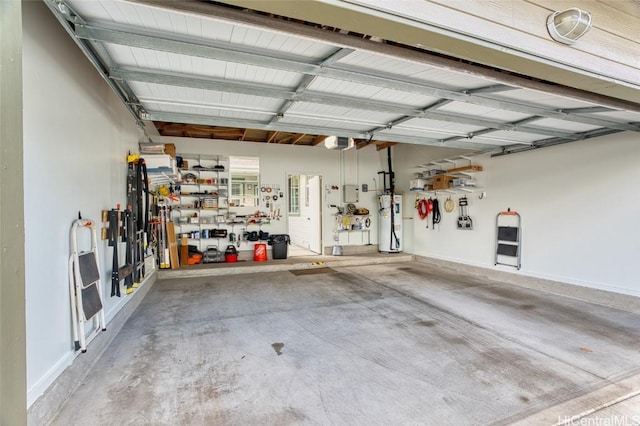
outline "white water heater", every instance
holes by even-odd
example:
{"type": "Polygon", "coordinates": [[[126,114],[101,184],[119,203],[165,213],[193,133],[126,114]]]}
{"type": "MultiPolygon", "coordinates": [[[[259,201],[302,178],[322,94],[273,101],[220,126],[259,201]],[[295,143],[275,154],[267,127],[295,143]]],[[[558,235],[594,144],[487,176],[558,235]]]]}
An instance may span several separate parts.
{"type": "Polygon", "coordinates": [[[378,239],[380,252],[402,252],[402,195],[394,195],[392,203],[391,195],[386,194],[378,197],[379,205],[379,232],[378,239]]]}

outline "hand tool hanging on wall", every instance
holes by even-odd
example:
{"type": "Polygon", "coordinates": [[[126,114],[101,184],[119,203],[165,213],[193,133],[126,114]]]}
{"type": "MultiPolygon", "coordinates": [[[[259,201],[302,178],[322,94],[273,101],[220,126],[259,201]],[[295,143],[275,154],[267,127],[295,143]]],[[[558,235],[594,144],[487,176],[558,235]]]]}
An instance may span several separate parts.
{"type": "Polygon", "coordinates": [[[160,269],[165,269],[170,268],[170,256],[169,247],[167,239],[166,223],[168,217],[167,210],[167,206],[161,203],[158,207],[158,217],[159,221],[158,228],[158,260],[160,269]]]}
{"type": "Polygon", "coordinates": [[[128,229],[130,225],[127,218],[131,217],[130,211],[120,211],[119,204],[116,209],[112,209],[107,212],[107,220],[108,224],[107,233],[107,237],[108,245],[113,247],[112,272],[111,277],[111,296],[121,297],[120,286],[121,280],[132,282],[133,266],[130,261],[131,241],[129,238],[128,229]],[[126,242],[125,253],[127,253],[125,265],[120,266],[119,253],[118,249],[121,242],[126,242]]]}
{"type": "Polygon", "coordinates": [[[149,199],[148,176],[145,160],[137,155],[129,155],[127,161],[128,161],[127,184],[127,203],[132,215],[132,227],[128,229],[129,233],[128,237],[131,239],[131,263],[133,266],[133,274],[131,286],[127,286],[127,293],[132,292],[144,278],[145,273],[144,256],[149,224],[149,199]]]}
{"type": "Polygon", "coordinates": [[[473,222],[469,215],[467,210],[468,206],[468,201],[466,197],[460,198],[458,203],[459,205],[459,216],[457,222],[457,230],[473,230],[473,222]]]}

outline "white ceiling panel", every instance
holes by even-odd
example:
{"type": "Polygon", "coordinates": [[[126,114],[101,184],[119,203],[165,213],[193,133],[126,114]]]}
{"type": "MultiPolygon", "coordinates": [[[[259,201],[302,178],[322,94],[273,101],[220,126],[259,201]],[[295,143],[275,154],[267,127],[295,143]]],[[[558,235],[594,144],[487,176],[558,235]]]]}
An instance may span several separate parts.
{"type": "Polygon", "coordinates": [[[89,22],[109,22],[113,24],[130,26],[177,36],[199,39],[203,41],[209,40],[224,42],[298,56],[315,60],[319,60],[328,56],[335,50],[335,46],[291,35],[230,23],[221,20],[168,10],[162,8],[122,1],[105,0],[95,1],[83,1],[70,1],[69,4],[89,22]]]}
{"type": "Polygon", "coordinates": [[[539,92],[525,89],[519,89],[496,93],[484,96],[496,99],[500,99],[514,101],[527,104],[528,105],[534,105],[543,107],[547,107],[551,109],[564,109],[590,107],[595,106],[592,104],[572,99],[553,95],[548,93],[539,92]]]}
{"type": "Polygon", "coordinates": [[[455,90],[476,88],[486,86],[490,84],[479,78],[447,70],[443,70],[415,62],[402,60],[383,55],[376,55],[369,52],[355,52],[338,62],[342,65],[346,65],[366,69],[371,69],[381,72],[399,75],[416,79],[435,84],[436,86],[455,90]]]}
{"type": "Polygon", "coordinates": [[[183,102],[172,99],[168,100],[166,99],[147,97],[149,98],[141,98],[140,101],[148,110],[157,110],[161,107],[165,110],[171,109],[171,107],[179,108],[206,109],[213,111],[226,111],[230,113],[239,113],[254,114],[254,116],[273,117],[277,114],[269,110],[262,110],[255,108],[249,108],[245,106],[225,105],[213,105],[209,103],[187,102],[183,102]]]}
{"type": "Polygon", "coordinates": [[[485,127],[446,122],[422,118],[415,118],[394,127],[395,128],[425,130],[435,130],[458,135],[463,135],[483,129],[485,127]]]}
{"type": "Polygon", "coordinates": [[[412,108],[423,108],[435,102],[438,98],[407,92],[388,89],[364,84],[341,80],[330,79],[325,77],[317,77],[308,88],[313,91],[334,94],[351,97],[355,99],[367,99],[383,101],[412,108]]]}
{"type": "Polygon", "coordinates": [[[164,71],[186,75],[224,79],[234,81],[242,81],[263,84],[291,89],[296,87],[301,78],[298,73],[274,70],[274,69],[192,56],[169,53],[112,44],[107,44],[107,49],[113,59],[122,68],[135,68],[149,70],[164,71]]]}
{"type": "Polygon", "coordinates": [[[306,102],[297,102],[288,110],[287,114],[291,113],[313,115],[320,117],[339,117],[345,120],[365,120],[375,125],[384,125],[398,118],[398,114],[389,114],[381,112],[360,110],[346,107],[310,103],[306,102]]]}
{"type": "Polygon", "coordinates": [[[503,110],[491,107],[459,102],[452,102],[438,109],[438,111],[444,111],[469,116],[482,117],[505,123],[521,120],[530,117],[530,115],[517,112],[503,110]]]}
{"type": "Polygon", "coordinates": [[[219,109],[212,107],[201,107],[176,104],[167,104],[151,102],[147,102],[144,104],[149,106],[149,111],[171,113],[176,113],[190,115],[195,115],[205,117],[223,118],[234,119],[252,120],[260,122],[266,122],[270,121],[274,114],[265,114],[242,111],[234,111],[219,109]]]}
{"type": "Polygon", "coordinates": [[[324,127],[328,129],[340,129],[362,133],[367,132],[372,127],[371,123],[364,122],[364,123],[345,120],[338,118],[331,119],[329,118],[300,115],[286,115],[286,116],[277,123],[284,124],[303,125],[315,127],[324,127]]]}
{"type": "Polygon", "coordinates": [[[610,119],[621,122],[630,122],[628,123],[636,122],[640,122],[640,113],[636,113],[628,111],[612,111],[608,112],[604,112],[600,113],[588,114],[590,116],[599,117],[605,119],[610,119]]]}
{"type": "Polygon", "coordinates": [[[485,143],[500,143],[504,144],[515,143],[531,143],[538,140],[547,139],[548,137],[533,134],[514,131],[498,131],[483,135],[477,136],[472,138],[473,141],[485,143]]]}
{"type": "Polygon", "coordinates": [[[368,99],[383,90],[382,88],[374,86],[339,80],[331,79],[323,77],[316,77],[307,89],[318,92],[336,94],[340,94],[346,96],[363,99],[368,99]]]}
{"type": "Polygon", "coordinates": [[[245,107],[250,110],[254,109],[258,109],[266,111],[278,111],[283,101],[278,99],[267,98],[255,96],[213,91],[207,90],[147,83],[132,82],[131,86],[138,95],[139,98],[172,99],[178,102],[184,102],[207,103],[214,106],[218,105],[241,107],[245,107]]]}
{"type": "Polygon", "coordinates": [[[395,128],[383,130],[379,133],[389,135],[400,135],[414,137],[421,137],[427,139],[434,139],[439,140],[448,138],[456,135],[449,134],[449,133],[433,131],[422,130],[414,128],[394,127],[395,128]]]}
{"type": "Polygon", "coordinates": [[[548,118],[545,118],[531,123],[531,127],[532,126],[540,128],[551,129],[561,131],[565,133],[576,132],[584,132],[596,129],[600,127],[596,126],[592,126],[587,124],[577,123],[572,123],[560,120],[548,118]]]}

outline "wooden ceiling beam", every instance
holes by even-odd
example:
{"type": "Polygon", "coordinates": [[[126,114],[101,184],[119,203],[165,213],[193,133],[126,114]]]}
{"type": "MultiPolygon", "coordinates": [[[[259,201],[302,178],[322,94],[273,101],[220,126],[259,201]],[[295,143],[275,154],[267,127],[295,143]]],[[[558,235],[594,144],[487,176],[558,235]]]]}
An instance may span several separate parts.
{"type": "Polygon", "coordinates": [[[368,140],[358,140],[356,143],[356,149],[361,149],[374,143],[376,142],[370,139],[368,140]]]}
{"type": "Polygon", "coordinates": [[[383,142],[385,143],[380,143],[376,145],[376,150],[379,151],[395,145],[397,144],[393,142],[383,142]]]}
{"type": "Polygon", "coordinates": [[[301,141],[303,138],[307,136],[307,134],[299,134],[297,137],[296,136],[292,142],[293,146],[294,145],[301,141]]]}
{"type": "Polygon", "coordinates": [[[276,137],[279,132],[277,131],[271,131],[273,132],[268,132],[267,137],[267,143],[272,143],[276,137]]]}
{"type": "Polygon", "coordinates": [[[325,135],[318,135],[317,137],[316,135],[312,142],[312,145],[315,146],[321,143],[323,143],[327,136],[325,135]]]}

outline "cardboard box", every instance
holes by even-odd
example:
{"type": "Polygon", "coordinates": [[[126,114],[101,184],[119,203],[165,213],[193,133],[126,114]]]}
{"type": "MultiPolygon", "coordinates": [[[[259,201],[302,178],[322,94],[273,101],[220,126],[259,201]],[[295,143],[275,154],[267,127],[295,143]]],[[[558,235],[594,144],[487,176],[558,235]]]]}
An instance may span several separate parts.
{"type": "Polygon", "coordinates": [[[169,143],[165,144],[164,145],[164,153],[171,156],[171,157],[176,158],[176,149],[175,144],[169,143]]]}
{"type": "Polygon", "coordinates": [[[426,184],[427,186],[427,181],[423,179],[414,179],[410,180],[410,189],[423,189],[426,184]]]}
{"type": "Polygon", "coordinates": [[[433,177],[433,190],[446,189],[450,187],[453,180],[453,177],[446,175],[437,175],[433,177]]]}
{"type": "Polygon", "coordinates": [[[483,171],[483,167],[480,165],[467,165],[469,166],[465,166],[454,168],[447,170],[447,173],[464,172],[476,172],[483,171]]]}

